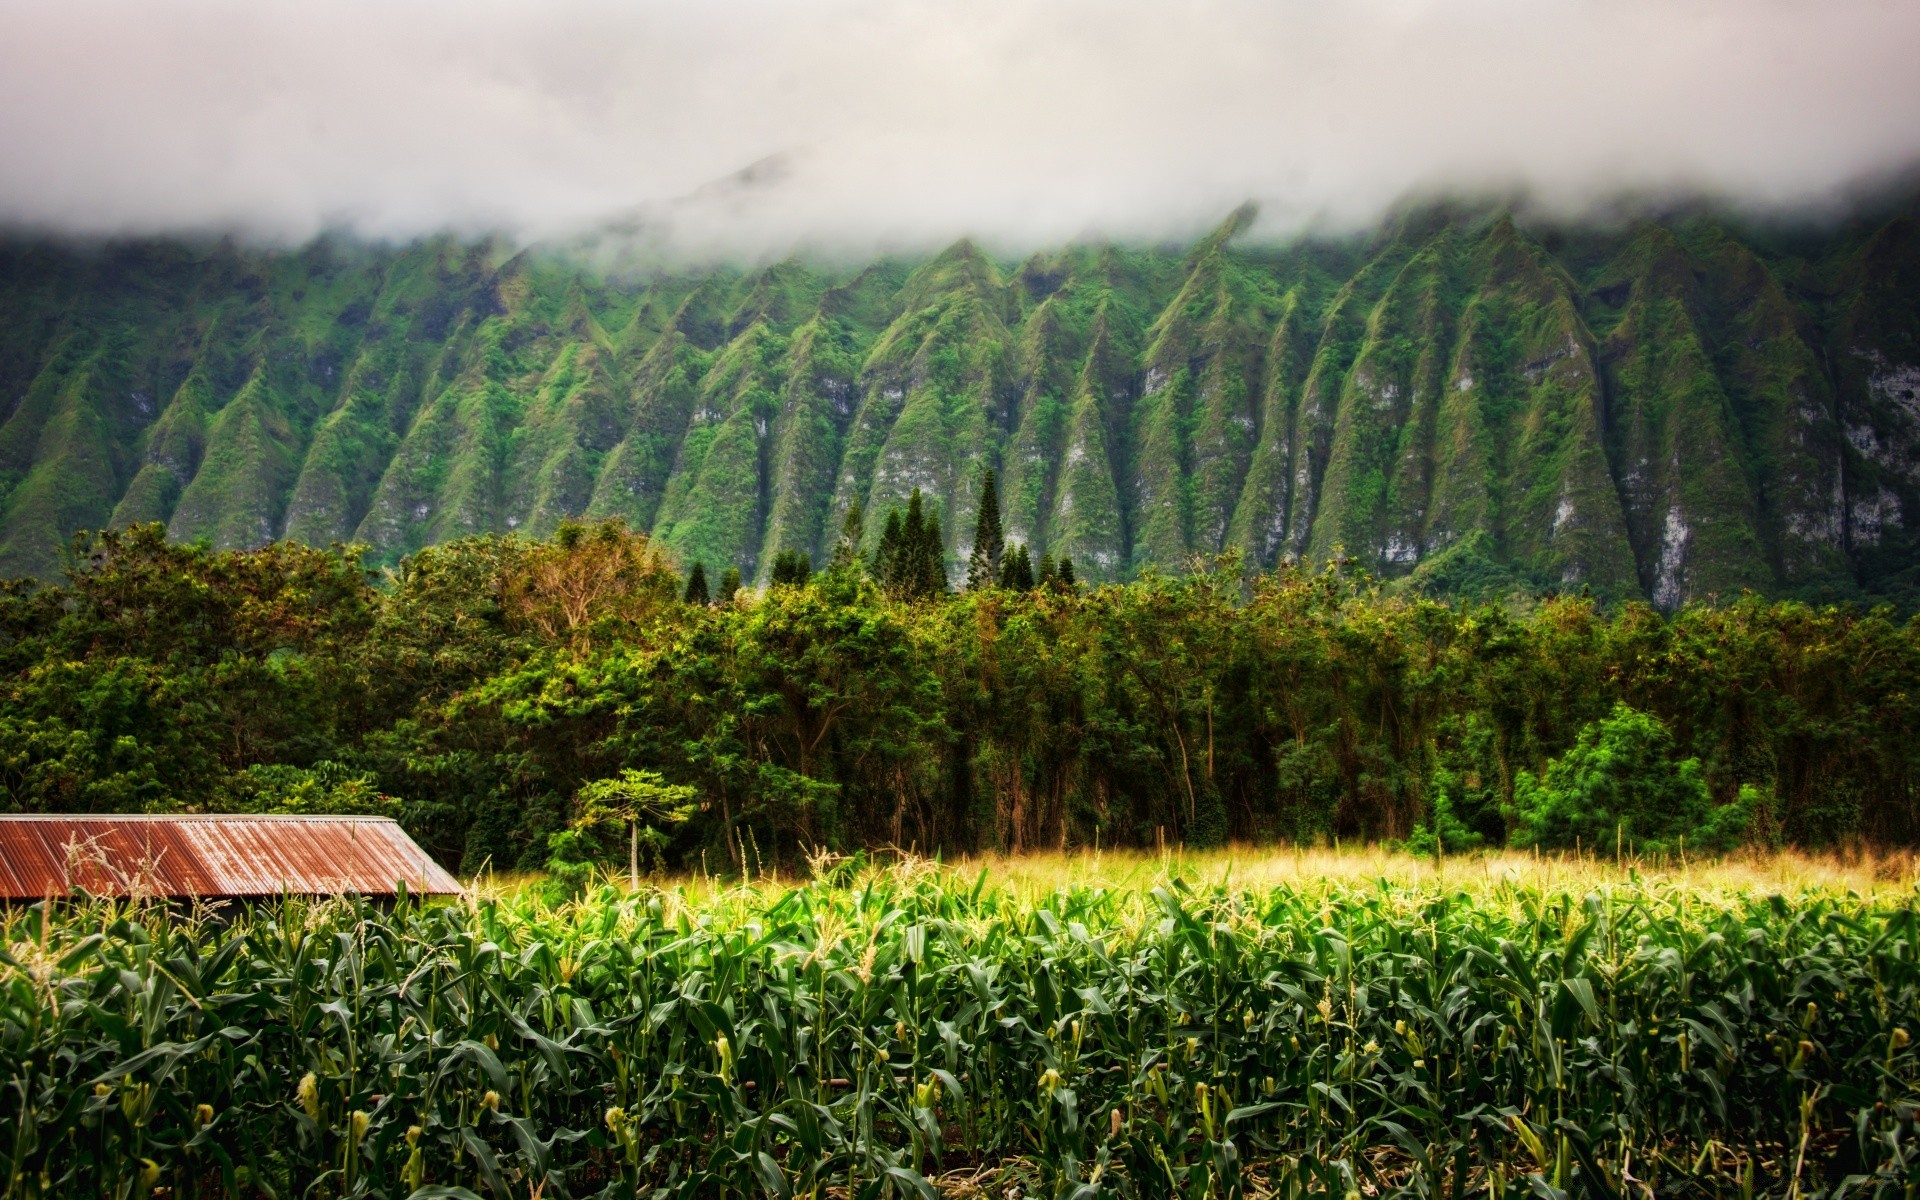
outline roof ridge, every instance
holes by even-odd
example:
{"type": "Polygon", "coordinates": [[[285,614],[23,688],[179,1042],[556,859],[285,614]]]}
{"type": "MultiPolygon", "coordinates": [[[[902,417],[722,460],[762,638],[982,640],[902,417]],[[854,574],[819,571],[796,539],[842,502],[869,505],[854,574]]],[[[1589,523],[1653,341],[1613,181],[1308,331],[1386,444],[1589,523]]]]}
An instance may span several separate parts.
{"type": "Polygon", "coordinates": [[[0,814],[0,901],[28,900],[80,890],[100,895],[257,897],[283,894],[330,895],[351,892],[372,896],[397,894],[402,887],[414,894],[459,894],[463,889],[459,880],[433,860],[396,820],[356,814],[88,814],[0,814]]]}
{"type": "Polygon", "coordinates": [[[343,822],[399,824],[395,818],[369,814],[210,813],[141,813],[119,814],[97,813],[0,813],[0,821],[45,821],[64,822],[87,821],[265,821],[288,822],[343,822]]]}

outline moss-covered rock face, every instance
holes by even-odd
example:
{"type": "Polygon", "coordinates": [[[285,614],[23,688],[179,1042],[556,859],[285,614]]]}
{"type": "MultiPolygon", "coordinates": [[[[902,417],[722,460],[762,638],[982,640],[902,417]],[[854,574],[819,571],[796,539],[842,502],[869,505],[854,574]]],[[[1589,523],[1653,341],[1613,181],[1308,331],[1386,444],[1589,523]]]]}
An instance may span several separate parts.
{"type": "Polygon", "coordinates": [[[851,504],[882,514],[919,489],[941,521],[952,572],[967,558],[983,468],[999,470],[1007,537],[1099,581],[1237,549],[1251,566],[1342,555],[1405,585],[1436,592],[1590,589],[1667,606],[1742,590],[1917,599],[1920,595],[1920,239],[1913,208],[1817,233],[1755,230],[1696,213],[1599,230],[1530,226],[1502,213],[1440,207],[1404,214],[1369,238],[1250,244],[1244,212],[1184,251],[1081,245],[1005,263],[966,241],[921,261],[611,277],[558,257],[441,239],[393,249],[327,242],[284,253],[150,241],[84,249],[26,240],[0,244],[0,574],[50,575],[75,529],[160,519],[176,537],[235,547],[282,538],[366,543],[380,562],[462,533],[549,532],[567,515],[615,516],[656,533],[678,558],[762,582],[781,549],[824,560],[851,504]]]}

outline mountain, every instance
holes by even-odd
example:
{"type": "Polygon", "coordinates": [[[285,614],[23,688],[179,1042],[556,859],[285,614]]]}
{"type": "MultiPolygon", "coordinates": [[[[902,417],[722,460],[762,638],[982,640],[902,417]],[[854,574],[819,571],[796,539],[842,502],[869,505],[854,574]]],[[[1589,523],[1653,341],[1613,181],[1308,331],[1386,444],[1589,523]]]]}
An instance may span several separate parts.
{"type": "Polygon", "coordinates": [[[964,240],[929,258],[843,267],[796,259],[761,268],[632,274],[598,270],[560,253],[442,239],[382,247],[329,238],[292,251],[150,239],[83,246],[20,237],[0,243],[0,575],[51,575],[73,530],[160,520],[174,537],[242,547],[277,538],[365,543],[378,562],[462,534],[551,531],[565,516],[616,517],[653,532],[681,559],[763,580],[777,551],[796,547],[821,561],[851,502],[882,513],[919,487],[937,504],[957,572],[967,555],[982,467],[1001,471],[1008,538],[1074,561],[1082,578],[1113,579],[1238,547],[1253,564],[1344,555],[1403,585],[1446,594],[1580,588],[1670,606],[1745,589],[1823,597],[1905,596],[1920,587],[1920,204],[1815,230],[1758,228],[1697,208],[1601,228],[1533,223],[1486,207],[1434,206],[1405,212],[1367,236],[1255,243],[1240,212],[1196,245],[1169,249],[1083,243],[1005,263],[964,240]]]}

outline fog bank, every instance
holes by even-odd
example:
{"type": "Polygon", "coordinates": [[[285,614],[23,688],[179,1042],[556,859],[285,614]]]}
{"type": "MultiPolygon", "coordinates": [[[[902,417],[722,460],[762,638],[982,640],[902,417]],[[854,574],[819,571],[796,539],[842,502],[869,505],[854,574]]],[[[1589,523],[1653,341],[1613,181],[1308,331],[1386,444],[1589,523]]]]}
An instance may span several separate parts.
{"type": "Polygon", "coordinates": [[[1267,233],[1364,224],[1413,192],[1516,190],[1569,214],[1635,195],[1701,194],[1765,212],[1814,208],[1920,160],[1920,6],[1905,0],[615,0],[284,0],[0,0],[0,222],[82,235],[225,231],[295,241],[329,228],[388,238],[445,230],[555,239],[610,225],[680,252],[766,255],[796,248],[918,247],[967,233],[1012,250],[1092,234],[1124,238],[1185,237],[1253,198],[1267,233]]]}

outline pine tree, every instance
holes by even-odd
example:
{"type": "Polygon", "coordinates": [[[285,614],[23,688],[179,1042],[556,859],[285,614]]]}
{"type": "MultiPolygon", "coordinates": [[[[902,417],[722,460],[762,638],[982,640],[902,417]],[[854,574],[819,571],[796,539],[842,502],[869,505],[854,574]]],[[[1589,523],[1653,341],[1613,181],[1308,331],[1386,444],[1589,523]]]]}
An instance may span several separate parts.
{"type": "Polygon", "coordinates": [[[875,554],[872,567],[872,574],[885,589],[895,590],[897,586],[897,569],[901,555],[901,545],[904,539],[903,521],[899,509],[890,509],[875,554]]]}
{"type": "Polygon", "coordinates": [[[724,604],[732,603],[740,589],[742,584],[741,572],[737,567],[729,566],[723,574],[719,592],[719,601],[724,604]]]}
{"type": "Polygon", "coordinates": [[[804,587],[811,577],[811,565],[809,556],[801,551],[789,549],[780,551],[775,558],[770,576],[770,586],[804,587]]]}
{"type": "Polygon", "coordinates": [[[921,491],[916,487],[911,495],[901,523],[900,537],[889,572],[889,589],[899,596],[908,599],[917,598],[922,578],[921,563],[924,550],[924,503],[921,491]]]}
{"type": "Polygon", "coordinates": [[[929,512],[923,494],[917,488],[911,496],[903,518],[899,510],[890,510],[873,565],[874,575],[891,594],[904,599],[916,599],[943,594],[947,587],[943,536],[939,516],[929,512]]]}
{"type": "Polygon", "coordinates": [[[923,528],[925,519],[923,494],[919,488],[915,488],[910,496],[902,526],[903,544],[909,547],[918,547],[924,532],[923,528]]]}
{"type": "Polygon", "coordinates": [[[1054,561],[1049,553],[1043,553],[1040,562],[1037,575],[1037,586],[1044,589],[1053,585],[1056,580],[1056,569],[1054,561]]]}
{"type": "Polygon", "coordinates": [[[923,493],[916,487],[910,496],[901,530],[901,539],[893,572],[893,589],[905,598],[914,599],[922,595],[925,578],[924,564],[926,535],[923,493]]]}
{"type": "Polygon", "coordinates": [[[1000,575],[1004,545],[995,471],[989,468],[984,473],[974,541],[969,558],[966,587],[969,591],[994,586],[1000,575]]]}
{"type": "Polygon", "coordinates": [[[687,604],[707,605],[710,601],[710,593],[704,563],[697,561],[688,577],[683,598],[687,604]]]}
{"type": "Polygon", "coordinates": [[[1026,545],[1022,543],[1007,552],[1004,558],[1001,579],[1001,586],[1013,591],[1024,592],[1033,590],[1035,584],[1031,559],[1026,545]]]}
{"type": "Polygon", "coordinates": [[[1072,563],[1070,558],[1064,555],[1060,558],[1057,568],[1057,579],[1060,586],[1066,590],[1071,591],[1076,587],[1076,580],[1072,563]]]}
{"type": "Polygon", "coordinates": [[[836,543],[827,570],[836,573],[849,571],[860,565],[859,546],[864,534],[864,513],[859,501],[855,500],[849,505],[840,536],[836,543]]]}
{"type": "Polygon", "coordinates": [[[919,553],[916,557],[915,596],[923,598],[943,595],[948,590],[944,556],[944,542],[940,519],[937,514],[929,514],[923,526],[919,553]]]}

